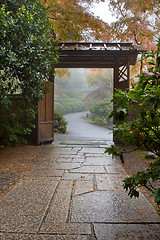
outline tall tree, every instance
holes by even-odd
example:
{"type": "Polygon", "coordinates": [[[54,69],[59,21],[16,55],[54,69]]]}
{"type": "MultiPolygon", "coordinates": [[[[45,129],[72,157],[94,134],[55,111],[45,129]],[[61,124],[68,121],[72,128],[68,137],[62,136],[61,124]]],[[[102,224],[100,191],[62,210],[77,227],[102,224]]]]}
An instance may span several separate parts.
{"type": "Polygon", "coordinates": [[[117,21],[111,24],[114,38],[123,41],[131,41],[139,45],[144,45],[146,46],[148,50],[153,49],[155,49],[155,44],[156,46],[155,40],[157,40],[160,35],[160,4],[159,0],[110,0],[110,7],[113,13],[117,17],[117,21]]]}
{"type": "Polygon", "coordinates": [[[96,17],[94,15],[90,10],[91,7],[93,3],[104,2],[104,0],[49,0],[39,0],[44,3],[49,13],[50,17],[53,21],[53,23],[52,21],[53,27],[58,39],[61,41],[94,40],[103,39],[105,38],[108,42],[109,41],[111,37],[110,33],[110,29],[108,24],[96,17]]]}

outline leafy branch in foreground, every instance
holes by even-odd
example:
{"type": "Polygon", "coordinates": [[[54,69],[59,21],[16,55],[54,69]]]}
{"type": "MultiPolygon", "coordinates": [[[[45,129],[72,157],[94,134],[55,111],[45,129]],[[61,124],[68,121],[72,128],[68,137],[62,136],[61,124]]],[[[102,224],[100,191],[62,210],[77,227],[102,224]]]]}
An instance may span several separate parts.
{"type": "MultiPolygon", "coordinates": [[[[146,171],[139,172],[134,175],[130,178],[124,179],[124,188],[129,192],[129,197],[138,197],[139,195],[137,189],[137,187],[143,186],[149,190],[155,198],[155,202],[160,206],[160,189],[157,187],[153,187],[153,182],[160,180],[160,112],[160,44],[160,38],[157,45],[157,51],[149,53],[145,56],[144,54],[143,58],[148,60],[149,67],[147,72],[143,72],[138,75],[139,80],[136,84],[132,85],[132,89],[128,91],[117,90],[112,99],[116,106],[109,117],[114,117],[118,123],[114,127],[114,133],[125,146],[129,145],[133,145],[139,148],[144,148],[152,152],[157,156],[157,160],[150,164],[146,171]]],[[[123,156],[124,150],[119,149],[115,146],[110,146],[112,147],[106,149],[106,151],[113,156],[119,156],[123,163],[123,156]]]]}

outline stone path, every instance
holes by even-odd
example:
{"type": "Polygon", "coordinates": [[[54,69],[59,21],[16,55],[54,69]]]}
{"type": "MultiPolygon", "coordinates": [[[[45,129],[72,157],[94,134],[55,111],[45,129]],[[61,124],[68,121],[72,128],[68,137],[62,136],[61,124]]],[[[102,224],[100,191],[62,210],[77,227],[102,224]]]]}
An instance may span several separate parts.
{"type": "Polygon", "coordinates": [[[89,240],[142,239],[147,240],[160,239],[160,219],[151,205],[141,193],[139,199],[130,199],[122,186],[122,180],[128,176],[119,163],[106,154],[104,154],[104,147],[106,147],[106,142],[78,142],[54,143],[54,145],[50,145],[50,153],[46,156],[46,160],[37,165],[34,170],[13,188],[0,202],[0,239],[23,240],[58,240],[56,239],[65,240],[89,240]]]}

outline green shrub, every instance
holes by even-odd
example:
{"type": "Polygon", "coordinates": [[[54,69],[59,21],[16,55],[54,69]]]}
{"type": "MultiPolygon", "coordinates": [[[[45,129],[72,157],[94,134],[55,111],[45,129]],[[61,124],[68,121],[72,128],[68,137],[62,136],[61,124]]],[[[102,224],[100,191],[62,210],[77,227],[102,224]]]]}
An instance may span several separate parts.
{"type": "Polygon", "coordinates": [[[56,42],[53,37],[53,31],[51,23],[48,18],[48,14],[44,6],[36,0],[28,0],[14,1],[7,0],[3,1],[0,1],[0,27],[1,25],[0,38],[1,43],[0,52],[0,140],[1,144],[13,145],[19,142],[24,142],[24,137],[32,131],[34,125],[33,121],[37,114],[36,104],[42,99],[43,95],[47,90],[44,86],[44,82],[48,82],[50,81],[54,71],[54,66],[57,61],[56,42]],[[16,106],[16,111],[13,107],[13,98],[9,98],[14,95],[16,93],[21,93],[21,104],[16,106]]]}
{"type": "Polygon", "coordinates": [[[55,123],[54,131],[57,132],[65,133],[66,132],[66,128],[67,122],[61,114],[56,111],[54,111],[54,121],[57,121],[56,125],[55,123]]]}
{"type": "Polygon", "coordinates": [[[102,124],[111,123],[110,119],[109,121],[108,118],[108,117],[113,109],[113,104],[112,104],[110,99],[107,98],[101,101],[97,101],[91,108],[90,111],[91,115],[91,119],[94,121],[102,124]]]}
{"type": "Polygon", "coordinates": [[[59,112],[62,116],[63,115],[65,114],[65,108],[61,103],[57,102],[56,103],[55,101],[54,106],[55,111],[59,112]]]}
{"type": "Polygon", "coordinates": [[[9,108],[3,109],[5,108],[0,109],[0,144],[3,145],[13,146],[20,142],[21,143],[27,143],[27,142],[24,137],[30,134],[35,126],[34,125],[34,121],[36,117],[36,112],[37,114],[36,108],[31,103],[25,104],[23,101],[19,100],[17,101],[12,103],[9,108]]]}
{"type": "Polygon", "coordinates": [[[68,113],[79,112],[83,111],[85,110],[85,106],[83,102],[79,99],[70,97],[68,95],[64,94],[63,93],[63,97],[60,97],[56,95],[55,98],[55,110],[61,114],[63,115],[68,113]]]}

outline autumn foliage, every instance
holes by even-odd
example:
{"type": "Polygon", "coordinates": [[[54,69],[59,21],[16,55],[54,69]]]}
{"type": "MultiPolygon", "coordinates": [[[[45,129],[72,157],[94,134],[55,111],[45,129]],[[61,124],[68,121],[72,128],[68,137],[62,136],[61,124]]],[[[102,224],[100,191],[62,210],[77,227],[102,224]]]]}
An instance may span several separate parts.
{"type": "Polygon", "coordinates": [[[58,0],[60,1],[54,0],[56,1],[48,0],[40,0],[46,7],[49,13],[50,17],[51,21],[52,19],[53,28],[56,34],[57,39],[61,41],[70,41],[91,40],[93,41],[104,38],[109,42],[111,38],[109,33],[110,31],[109,25],[105,22],[94,16],[94,15],[90,10],[90,8],[94,2],[103,2],[103,0],[58,0]]]}
{"type": "Polygon", "coordinates": [[[145,45],[149,51],[151,49],[155,50],[156,44],[155,40],[159,40],[158,39],[160,28],[160,17],[159,19],[160,11],[160,4],[159,0],[110,0],[110,7],[115,16],[118,18],[111,26],[114,38],[118,39],[122,41],[131,41],[139,45],[145,45]]]}

